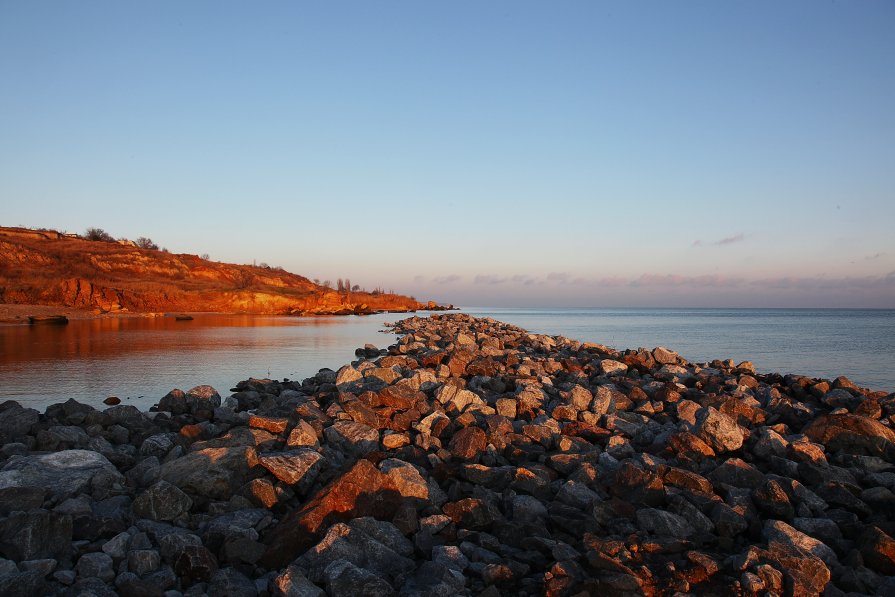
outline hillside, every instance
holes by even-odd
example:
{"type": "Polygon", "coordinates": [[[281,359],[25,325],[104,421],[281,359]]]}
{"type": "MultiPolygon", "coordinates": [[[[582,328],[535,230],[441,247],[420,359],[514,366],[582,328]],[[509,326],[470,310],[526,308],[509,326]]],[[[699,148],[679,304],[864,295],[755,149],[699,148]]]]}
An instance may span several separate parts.
{"type": "Polygon", "coordinates": [[[357,291],[338,291],[316,284],[304,277],[271,267],[220,263],[187,254],[174,254],[161,250],[139,248],[129,241],[96,241],[50,231],[0,227],[0,303],[15,304],[47,305],[88,310],[96,313],[185,311],[194,312],[234,312],[268,314],[345,314],[381,311],[408,311],[436,307],[433,303],[421,304],[413,298],[390,293],[357,291]]]}

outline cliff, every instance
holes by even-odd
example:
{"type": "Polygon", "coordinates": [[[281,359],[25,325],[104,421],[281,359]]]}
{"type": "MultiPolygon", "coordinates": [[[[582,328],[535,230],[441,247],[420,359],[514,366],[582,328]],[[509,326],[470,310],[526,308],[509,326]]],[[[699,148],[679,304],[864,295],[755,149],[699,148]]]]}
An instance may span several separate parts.
{"type": "Polygon", "coordinates": [[[213,262],[193,255],[139,248],[129,241],[108,242],[87,240],[76,236],[47,231],[0,227],[0,303],[46,305],[92,310],[98,312],[150,312],[173,311],[211,312],[240,312],[266,314],[343,314],[389,311],[403,312],[435,307],[434,303],[422,304],[411,297],[388,293],[339,292],[314,283],[304,277],[274,268],[213,262]]]}

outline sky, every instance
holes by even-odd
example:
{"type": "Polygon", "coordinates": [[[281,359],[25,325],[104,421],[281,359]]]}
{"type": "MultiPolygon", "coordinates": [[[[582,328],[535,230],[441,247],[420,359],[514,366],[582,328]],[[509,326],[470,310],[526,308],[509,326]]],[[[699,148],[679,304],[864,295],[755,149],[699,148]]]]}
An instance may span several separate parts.
{"type": "Polygon", "coordinates": [[[895,307],[895,3],[884,1],[635,2],[415,1],[343,2],[60,2],[0,0],[0,223],[80,232],[97,226],[120,238],[148,237],[175,253],[208,253],[214,261],[271,264],[315,279],[338,279],[467,307],[895,307]]]}

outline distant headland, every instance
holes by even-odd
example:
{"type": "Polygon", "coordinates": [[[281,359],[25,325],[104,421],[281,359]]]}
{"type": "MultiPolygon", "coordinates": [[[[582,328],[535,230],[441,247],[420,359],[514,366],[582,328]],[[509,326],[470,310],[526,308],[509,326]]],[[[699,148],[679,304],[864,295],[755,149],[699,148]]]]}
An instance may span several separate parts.
{"type": "Polygon", "coordinates": [[[61,233],[54,230],[0,227],[0,302],[6,306],[0,318],[8,321],[27,320],[26,315],[47,314],[50,307],[64,308],[69,315],[82,316],[110,314],[178,312],[206,312],[305,315],[340,315],[451,309],[432,301],[420,302],[414,298],[378,288],[369,291],[340,278],[334,288],[330,281],[312,280],[266,264],[244,265],[214,262],[207,255],[175,254],[157,246],[151,239],[142,237],[136,240],[116,239],[101,229],[89,229],[84,235],[61,233]]]}

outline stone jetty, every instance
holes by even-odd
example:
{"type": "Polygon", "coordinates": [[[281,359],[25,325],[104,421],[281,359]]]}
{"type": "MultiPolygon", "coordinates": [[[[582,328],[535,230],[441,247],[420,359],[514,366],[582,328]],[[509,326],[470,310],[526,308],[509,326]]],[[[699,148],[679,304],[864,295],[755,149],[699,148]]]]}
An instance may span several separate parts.
{"type": "Polygon", "coordinates": [[[72,400],[39,413],[8,400],[0,407],[0,595],[421,596],[480,595],[895,595],[895,395],[859,388],[844,377],[827,381],[795,375],[759,374],[749,362],[690,363],[666,348],[617,351],[602,345],[531,333],[497,321],[454,314],[405,319],[392,326],[401,339],[384,351],[370,345],[358,350],[355,362],[301,381],[246,379],[225,400],[209,386],[169,392],[150,413],[122,404],[100,411],[72,400]]]}

